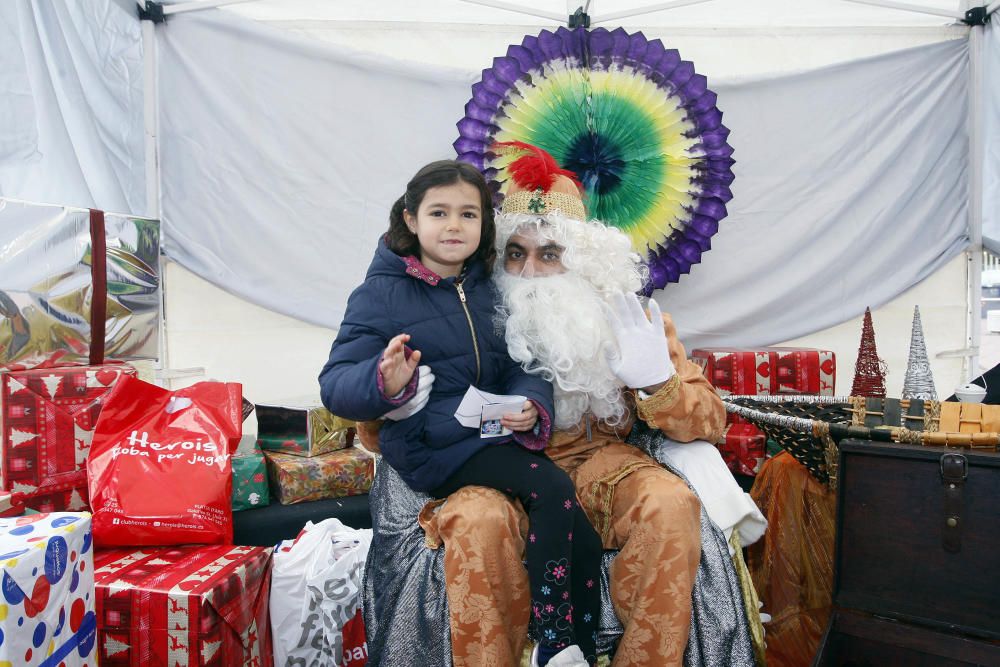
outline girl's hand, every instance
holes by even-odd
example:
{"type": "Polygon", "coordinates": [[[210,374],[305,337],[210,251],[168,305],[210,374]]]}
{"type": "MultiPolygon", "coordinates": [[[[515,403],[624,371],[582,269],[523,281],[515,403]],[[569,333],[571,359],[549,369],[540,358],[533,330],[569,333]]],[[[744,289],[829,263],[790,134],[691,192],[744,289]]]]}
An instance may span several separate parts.
{"type": "Polygon", "coordinates": [[[399,394],[409,383],[421,357],[420,351],[413,351],[407,360],[405,353],[404,346],[410,339],[410,335],[403,333],[392,338],[383,353],[379,368],[383,381],[383,389],[386,397],[393,397],[399,394]]]}
{"type": "Polygon", "coordinates": [[[533,429],[538,419],[538,412],[534,404],[529,400],[524,403],[522,410],[519,414],[510,413],[506,413],[501,420],[502,425],[516,432],[525,432],[533,429]]]}

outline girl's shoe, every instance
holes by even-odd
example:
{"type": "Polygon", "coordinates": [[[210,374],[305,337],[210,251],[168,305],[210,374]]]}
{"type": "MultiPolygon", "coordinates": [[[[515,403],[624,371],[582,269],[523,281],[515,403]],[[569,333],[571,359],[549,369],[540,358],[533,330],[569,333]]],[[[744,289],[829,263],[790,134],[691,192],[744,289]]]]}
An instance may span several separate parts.
{"type": "MultiPolygon", "coordinates": [[[[572,645],[567,647],[554,656],[547,664],[547,667],[589,667],[589,664],[578,645],[572,645]]],[[[536,644],[531,655],[531,667],[539,667],[538,658],[539,645],[536,644]]]]}

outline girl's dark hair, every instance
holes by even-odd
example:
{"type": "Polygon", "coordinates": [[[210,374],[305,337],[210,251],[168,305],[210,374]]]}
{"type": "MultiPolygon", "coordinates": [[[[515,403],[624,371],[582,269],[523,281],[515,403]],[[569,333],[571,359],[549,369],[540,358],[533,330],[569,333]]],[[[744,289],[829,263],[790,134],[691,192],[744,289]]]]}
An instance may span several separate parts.
{"type": "Polygon", "coordinates": [[[481,238],[478,248],[470,259],[483,261],[489,273],[492,269],[495,257],[495,228],[492,196],[484,177],[473,165],[455,160],[443,160],[430,163],[419,170],[408,183],[405,194],[396,201],[391,210],[389,227],[386,237],[387,247],[400,256],[421,256],[418,237],[408,229],[403,216],[405,210],[415,217],[427,191],[432,188],[464,182],[476,187],[480,195],[481,217],[481,238]]]}

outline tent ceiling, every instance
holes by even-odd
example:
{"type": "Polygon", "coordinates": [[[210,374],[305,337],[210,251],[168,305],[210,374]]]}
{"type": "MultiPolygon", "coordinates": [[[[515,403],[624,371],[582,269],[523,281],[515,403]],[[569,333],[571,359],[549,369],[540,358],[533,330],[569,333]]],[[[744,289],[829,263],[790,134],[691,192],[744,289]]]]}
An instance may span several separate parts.
{"type": "MultiPolygon", "coordinates": [[[[737,28],[741,27],[788,26],[836,27],[868,26],[893,27],[926,27],[946,25],[953,22],[948,18],[857,4],[840,0],[714,0],[706,3],[648,14],[626,20],[619,24],[634,28],[685,26],[737,28]]],[[[453,0],[380,0],[376,2],[369,0],[256,0],[227,6],[227,10],[261,21],[365,22],[446,23],[500,25],[556,25],[543,19],[453,0]]],[[[593,0],[591,11],[592,17],[657,4],[653,0],[593,0]]],[[[582,3],[559,0],[519,1],[513,4],[529,5],[544,11],[560,14],[566,13],[568,5],[576,6],[582,3]]],[[[940,10],[959,11],[963,8],[958,0],[905,0],[909,3],[940,10]]]]}

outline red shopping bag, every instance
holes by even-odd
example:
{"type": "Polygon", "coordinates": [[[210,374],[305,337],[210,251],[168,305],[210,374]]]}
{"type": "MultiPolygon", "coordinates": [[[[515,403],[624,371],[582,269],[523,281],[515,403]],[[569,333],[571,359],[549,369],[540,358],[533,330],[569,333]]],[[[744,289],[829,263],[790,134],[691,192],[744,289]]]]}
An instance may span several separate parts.
{"type": "Polygon", "coordinates": [[[340,667],[365,667],[368,656],[364,620],[360,609],[358,609],[354,617],[346,623],[343,629],[343,661],[340,667]]]}
{"type": "Polygon", "coordinates": [[[131,377],[122,377],[108,397],[95,429],[87,464],[94,542],[100,546],[127,546],[232,543],[231,483],[231,455],[236,451],[241,435],[242,386],[234,383],[202,382],[173,392],[131,377]]]}

